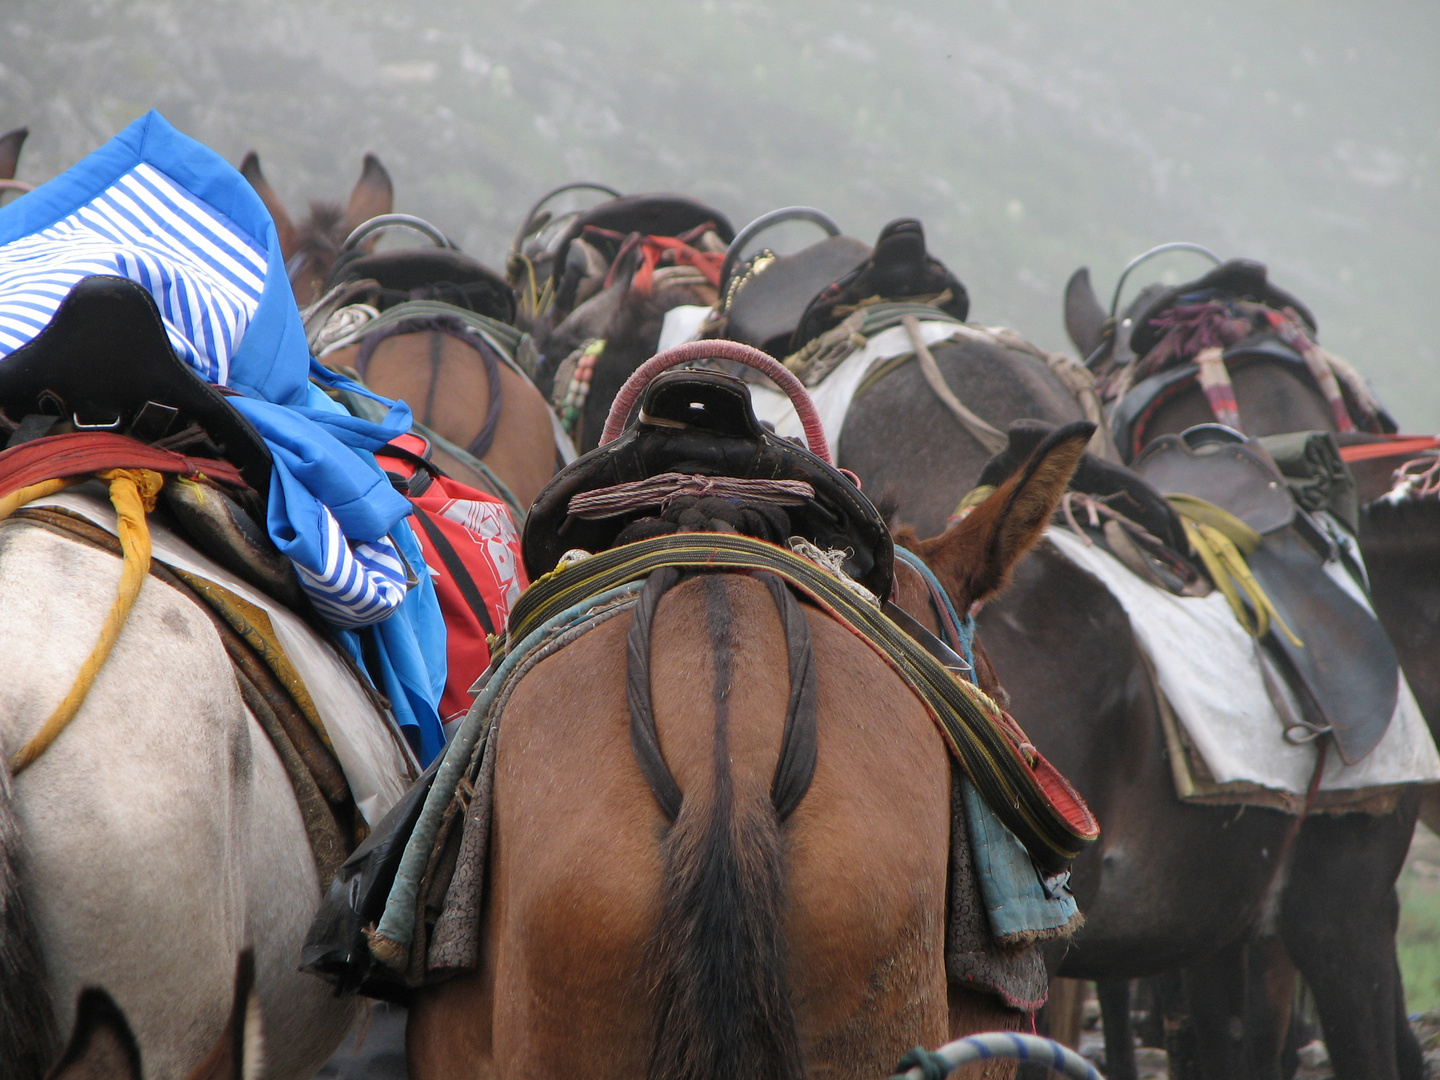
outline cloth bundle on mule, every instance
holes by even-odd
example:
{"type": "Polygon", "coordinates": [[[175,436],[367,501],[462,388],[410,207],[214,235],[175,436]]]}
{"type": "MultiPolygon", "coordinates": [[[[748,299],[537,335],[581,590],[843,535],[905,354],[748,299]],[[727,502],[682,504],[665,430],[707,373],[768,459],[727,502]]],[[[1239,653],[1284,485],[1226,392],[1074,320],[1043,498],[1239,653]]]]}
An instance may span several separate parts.
{"type": "Polygon", "coordinates": [[[0,404],[28,438],[70,429],[119,431],[147,442],[197,438],[194,432],[170,429],[178,413],[137,400],[133,414],[95,404],[136,374],[123,358],[123,343],[93,340],[91,312],[101,311],[147,334],[157,324],[178,364],[164,379],[198,402],[209,424],[199,435],[223,442],[215,456],[234,457],[255,497],[269,540],[292,563],[308,601],[391,701],[396,717],[422,760],[431,758],[443,742],[437,707],[445,679],[443,623],[419,544],[407,521],[412,509],[375,464],[373,453],[411,426],[408,406],[386,401],[380,422],[357,419],[332,401],[320,386],[365,391],[312,362],[279,250],[275,227],[258,196],[234,167],[151,112],[65,173],[0,211],[0,404]]]}

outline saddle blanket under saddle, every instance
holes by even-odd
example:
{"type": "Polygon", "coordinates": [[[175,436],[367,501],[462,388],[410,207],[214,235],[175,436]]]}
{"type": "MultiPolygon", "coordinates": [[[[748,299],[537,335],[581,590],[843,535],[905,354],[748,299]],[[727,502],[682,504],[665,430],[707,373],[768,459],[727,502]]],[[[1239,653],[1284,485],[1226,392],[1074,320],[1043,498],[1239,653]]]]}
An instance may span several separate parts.
{"type": "MultiPolygon", "coordinates": [[[[330,646],[289,609],[210,560],[153,517],[148,520],[154,561],[211,581],[265,612],[280,644],[314,702],[358,808],[372,829],[408,788],[419,769],[404,738],[390,716],[378,711],[349,668],[330,646]]],[[[28,507],[55,507],[78,515],[117,536],[116,512],[106,496],[82,486],[30,501],[28,507]]]]}
{"type": "MultiPolygon", "coordinates": [[[[1151,663],[1160,693],[1170,759],[1180,797],[1199,801],[1267,805],[1297,813],[1303,809],[1316,764],[1317,745],[1292,743],[1284,738],[1284,724],[1268,693],[1253,642],[1218,589],[1204,598],[1177,596],[1148,584],[1100,546],[1090,546],[1068,529],[1052,526],[1046,537],[1067,559],[1102,582],[1126,610],[1134,630],[1151,663]]],[[[1314,809],[1369,809],[1368,798],[1396,785],[1440,782],[1440,754],[1402,672],[1398,674],[1399,696],[1387,731],[1372,751],[1354,765],[1346,765],[1335,751],[1327,754],[1314,809]]],[[[1368,610],[1370,602],[1337,560],[1325,564],[1328,575],[1368,610]]]]}
{"type": "MultiPolygon", "coordinates": [[[[894,326],[876,334],[837,365],[816,385],[810,388],[811,397],[818,412],[833,454],[838,457],[841,435],[850,406],[867,375],[880,363],[910,354],[915,351],[904,326],[894,326]]],[[[759,420],[772,424],[778,436],[803,439],[803,429],[788,396],[773,387],[752,384],[750,388],[753,408],[759,420]]],[[[927,346],[960,337],[972,337],[989,342],[991,337],[953,320],[922,319],[918,324],[921,337],[927,346]]]]}

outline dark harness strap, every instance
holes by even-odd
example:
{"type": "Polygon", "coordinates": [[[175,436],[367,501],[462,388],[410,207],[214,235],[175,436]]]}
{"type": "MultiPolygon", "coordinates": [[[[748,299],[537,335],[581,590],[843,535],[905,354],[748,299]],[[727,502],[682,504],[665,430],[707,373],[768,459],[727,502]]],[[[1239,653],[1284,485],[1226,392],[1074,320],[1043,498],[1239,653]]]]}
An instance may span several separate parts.
{"type": "Polygon", "coordinates": [[[631,745],[640,768],[662,811],[671,823],[678,815],[683,796],[663,757],[656,732],[651,693],[650,665],[653,619],[661,597],[680,580],[680,571],[673,567],[662,567],[649,575],[637,598],[627,636],[627,668],[626,687],[631,719],[630,728],[631,745]]]}
{"type": "Polygon", "coordinates": [[[438,381],[440,355],[439,335],[444,334],[460,340],[479,354],[483,362],[487,381],[488,403],[485,419],[479,432],[464,449],[475,458],[483,458],[491,449],[495,436],[503,403],[503,387],[500,380],[499,361],[493,350],[483,338],[456,317],[440,315],[406,319],[373,330],[362,339],[355,358],[355,369],[362,382],[366,379],[369,364],[377,347],[390,337],[413,333],[431,332],[437,335],[431,351],[431,376],[424,415],[421,422],[429,427],[438,381]]]}
{"type": "Polygon", "coordinates": [[[463,598],[481,624],[488,637],[495,637],[496,631],[489,609],[472,576],[448,539],[423,508],[415,506],[414,517],[424,531],[448,572],[458,587],[463,598]]]}
{"type": "MultiPolygon", "coordinates": [[[[801,606],[787,585],[775,574],[758,572],[754,575],[766,585],[775,601],[786,638],[790,684],[781,748],[771,786],[771,798],[779,820],[784,821],[794,810],[808,790],[816,769],[818,693],[810,628],[801,606]]],[[[655,612],[663,595],[684,578],[679,568],[664,566],[649,575],[637,598],[627,639],[627,694],[631,717],[630,732],[632,749],[640,769],[667,819],[673,822],[679,814],[683,796],[662,755],[655,725],[650,678],[651,636],[655,612]]]]}

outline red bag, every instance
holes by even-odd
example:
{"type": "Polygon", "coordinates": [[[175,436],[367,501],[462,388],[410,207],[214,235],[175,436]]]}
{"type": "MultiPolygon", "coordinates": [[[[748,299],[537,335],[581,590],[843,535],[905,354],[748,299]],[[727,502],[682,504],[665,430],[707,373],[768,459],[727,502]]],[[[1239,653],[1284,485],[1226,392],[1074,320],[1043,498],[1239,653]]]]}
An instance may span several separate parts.
{"type": "Polygon", "coordinates": [[[508,506],[501,500],[442,474],[428,463],[429,444],[422,437],[410,433],[397,438],[375,455],[383,470],[401,483],[415,509],[413,524],[433,580],[447,632],[447,678],[439,712],[446,725],[464,716],[471,704],[470,688],[490,663],[488,635],[503,634],[511,607],[528,583],[521,558],[520,538],[508,506]]]}

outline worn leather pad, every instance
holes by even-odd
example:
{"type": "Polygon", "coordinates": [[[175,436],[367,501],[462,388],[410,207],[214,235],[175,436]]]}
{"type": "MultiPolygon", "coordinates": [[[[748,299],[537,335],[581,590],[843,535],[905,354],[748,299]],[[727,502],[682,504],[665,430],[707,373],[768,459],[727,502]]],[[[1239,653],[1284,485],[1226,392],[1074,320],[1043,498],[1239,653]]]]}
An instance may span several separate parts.
{"type": "Polygon", "coordinates": [[[809,304],[824,287],[845,276],[869,257],[871,249],[860,240],[836,235],[793,254],[781,256],[745,283],[732,300],[728,310],[727,336],[763,349],[782,358],[792,334],[809,304]]]}
{"type": "Polygon", "coordinates": [[[1151,442],[1135,461],[1134,469],[1163,494],[1181,493],[1199,497],[1230,512],[1262,535],[1287,527],[1295,518],[1296,508],[1285,480],[1262,447],[1236,434],[1233,440],[1213,441],[1197,447],[1191,445],[1196,432],[1206,429],[1225,431],[1217,425],[1203,425],[1178,435],[1165,435],[1151,442]]]}
{"type": "Polygon", "coordinates": [[[33,414],[57,415],[89,425],[115,425],[114,429],[148,443],[198,423],[215,449],[191,451],[225,459],[237,466],[247,482],[263,499],[268,491],[271,468],[270,452],[251,424],[227,403],[224,396],[175,355],[152,295],[136,282],[116,276],[94,275],[77,282],[43,331],[0,362],[0,407],[15,422],[33,414]]]}

